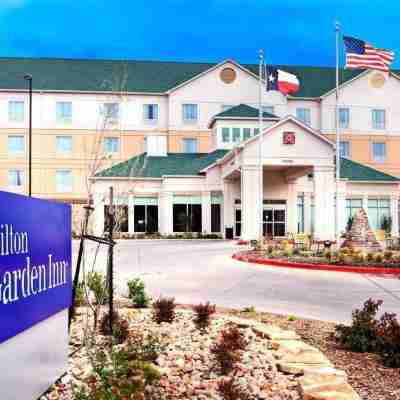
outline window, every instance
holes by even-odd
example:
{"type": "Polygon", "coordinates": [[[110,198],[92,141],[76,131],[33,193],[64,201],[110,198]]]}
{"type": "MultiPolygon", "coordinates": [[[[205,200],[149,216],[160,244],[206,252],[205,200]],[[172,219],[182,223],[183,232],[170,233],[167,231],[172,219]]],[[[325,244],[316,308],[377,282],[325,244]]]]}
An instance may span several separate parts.
{"type": "Polygon", "coordinates": [[[385,143],[380,143],[376,142],[372,144],[373,160],[377,162],[383,162],[385,161],[386,153],[386,148],[385,143]]]}
{"type": "Polygon", "coordinates": [[[296,111],[296,116],[299,120],[308,125],[311,125],[311,112],[309,108],[297,108],[296,111]]]}
{"type": "Polygon", "coordinates": [[[197,147],[198,143],[197,139],[189,138],[185,138],[182,140],[183,148],[183,152],[186,153],[197,153],[197,147]]]}
{"type": "Polygon", "coordinates": [[[11,187],[20,187],[23,185],[24,179],[24,174],[22,170],[9,170],[8,173],[8,186],[11,187]]]}
{"type": "MultiPolygon", "coordinates": [[[[116,232],[122,232],[126,233],[129,229],[129,224],[128,205],[114,205],[115,219],[115,223],[114,228],[116,232]]],[[[111,220],[109,210],[109,205],[104,205],[104,232],[109,232],[111,220]]]]}
{"type": "Polygon", "coordinates": [[[350,218],[355,216],[355,215],[362,207],[362,199],[346,199],[346,223],[348,223],[350,218]]]}
{"type": "Polygon", "coordinates": [[[183,121],[186,122],[196,122],[198,119],[198,105],[196,104],[183,104],[182,108],[183,112],[183,121]]]}
{"type": "Polygon", "coordinates": [[[249,128],[243,128],[243,140],[246,140],[250,138],[251,136],[251,129],[249,128]]]}
{"type": "Polygon", "coordinates": [[[201,199],[196,196],[174,196],[173,213],[173,232],[202,232],[202,212],[201,199]]]}
{"type": "Polygon", "coordinates": [[[223,104],[221,108],[222,108],[222,112],[227,110],[235,106],[233,105],[223,104]]]}
{"type": "Polygon", "coordinates": [[[262,106],[262,110],[264,114],[265,113],[274,114],[274,106],[262,106]]]}
{"type": "Polygon", "coordinates": [[[384,228],[385,222],[389,221],[391,213],[390,206],[390,199],[368,199],[368,216],[371,228],[375,230],[384,228]]]}
{"type": "Polygon", "coordinates": [[[119,104],[117,103],[104,103],[102,106],[102,115],[105,119],[112,120],[118,120],[119,118],[119,104]]]}
{"type": "Polygon", "coordinates": [[[144,104],[143,111],[143,119],[148,122],[156,122],[158,119],[158,104],[144,104]]]}
{"type": "Polygon", "coordinates": [[[56,173],[56,190],[61,193],[72,192],[72,174],[71,170],[57,170],[56,173]]]}
{"type": "Polygon", "coordinates": [[[72,137],[70,136],[57,136],[56,139],[56,150],[59,154],[60,153],[68,154],[72,152],[72,137]]]}
{"type": "Polygon", "coordinates": [[[8,108],[9,122],[23,122],[24,120],[24,101],[9,101],[8,106],[8,108]]]}
{"type": "Polygon", "coordinates": [[[119,138],[117,137],[105,137],[104,140],[104,152],[109,153],[118,153],[119,151],[119,138]]]}
{"type": "Polygon", "coordinates": [[[300,233],[304,233],[304,197],[302,196],[298,196],[297,203],[297,210],[298,224],[297,232],[300,233]]]}
{"type": "Polygon", "coordinates": [[[239,142],[241,138],[241,129],[239,128],[233,128],[232,131],[232,136],[233,142],[239,142]]]}
{"type": "Polygon", "coordinates": [[[224,127],[222,129],[222,140],[225,144],[226,143],[230,142],[230,128],[224,127]]]}
{"type": "Polygon", "coordinates": [[[134,202],[134,232],[142,232],[153,233],[158,231],[158,202],[157,198],[147,197],[135,197],[134,202]]]}
{"type": "Polygon", "coordinates": [[[376,109],[372,110],[372,125],[373,129],[385,129],[386,115],[385,110],[383,109],[376,109]]]}
{"type": "Polygon", "coordinates": [[[343,157],[350,157],[350,143],[347,141],[340,141],[339,150],[340,156],[343,157]]]}
{"type": "Polygon", "coordinates": [[[72,122],[72,103],[70,102],[66,102],[62,101],[64,102],[57,102],[56,105],[56,122],[59,123],[65,123],[67,124],[72,122]]]}
{"type": "Polygon", "coordinates": [[[339,127],[342,128],[349,128],[349,124],[350,114],[349,108],[339,108],[338,112],[339,114],[339,127]]]}
{"type": "Polygon", "coordinates": [[[259,132],[259,128],[254,128],[254,136],[258,135],[260,131],[259,132]]]}
{"type": "Polygon", "coordinates": [[[19,154],[24,152],[24,136],[20,135],[21,136],[9,136],[8,139],[8,152],[12,154],[19,154]]]}

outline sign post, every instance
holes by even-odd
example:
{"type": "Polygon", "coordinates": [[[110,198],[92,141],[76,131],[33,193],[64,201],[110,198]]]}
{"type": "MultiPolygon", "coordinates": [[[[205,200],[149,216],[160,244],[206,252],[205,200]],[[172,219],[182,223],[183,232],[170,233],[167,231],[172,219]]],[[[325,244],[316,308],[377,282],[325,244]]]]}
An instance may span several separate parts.
{"type": "Polygon", "coordinates": [[[68,370],[68,308],[71,303],[72,279],[71,262],[71,210],[69,205],[36,199],[0,191],[0,359],[3,366],[0,376],[1,400],[34,400],[62,375],[68,370]]]}

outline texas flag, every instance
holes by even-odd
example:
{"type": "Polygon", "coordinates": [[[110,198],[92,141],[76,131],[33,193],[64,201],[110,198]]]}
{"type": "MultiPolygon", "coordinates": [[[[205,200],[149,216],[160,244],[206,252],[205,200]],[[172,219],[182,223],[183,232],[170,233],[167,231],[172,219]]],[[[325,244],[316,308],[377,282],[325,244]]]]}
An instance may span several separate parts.
{"type": "Polygon", "coordinates": [[[300,88],[300,84],[298,78],[294,75],[290,73],[283,71],[271,66],[266,66],[266,73],[265,77],[266,83],[266,90],[269,91],[273,90],[282,92],[284,95],[293,94],[297,92],[300,88]]]}

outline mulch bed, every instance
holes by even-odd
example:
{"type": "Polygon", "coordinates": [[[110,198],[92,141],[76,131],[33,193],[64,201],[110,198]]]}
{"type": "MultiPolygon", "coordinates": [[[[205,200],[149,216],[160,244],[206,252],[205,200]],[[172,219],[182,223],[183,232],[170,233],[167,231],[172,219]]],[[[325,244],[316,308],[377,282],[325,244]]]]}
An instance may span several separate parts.
{"type": "Polygon", "coordinates": [[[346,371],[350,385],[354,388],[363,400],[400,400],[400,369],[395,369],[387,368],[382,365],[378,356],[374,354],[364,353],[356,353],[344,350],[336,343],[332,336],[335,330],[335,324],[316,320],[304,319],[297,318],[292,322],[288,316],[259,312],[241,312],[236,310],[216,308],[220,312],[225,312],[245,318],[257,319],[263,322],[271,323],[285,329],[295,330],[301,337],[303,341],[320,349],[337,368],[346,371]]]}

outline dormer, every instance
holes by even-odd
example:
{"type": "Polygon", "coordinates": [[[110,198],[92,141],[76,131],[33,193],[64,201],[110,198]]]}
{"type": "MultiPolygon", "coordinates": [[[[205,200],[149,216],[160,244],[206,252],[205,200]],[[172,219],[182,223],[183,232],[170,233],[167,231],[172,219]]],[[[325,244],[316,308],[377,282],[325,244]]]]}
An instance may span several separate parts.
{"type": "MultiPolygon", "coordinates": [[[[249,139],[259,133],[259,111],[258,109],[245,104],[240,104],[230,108],[214,116],[209,124],[209,128],[212,129],[212,147],[211,151],[219,149],[231,149],[241,142],[249,139]]],[[[262,117],[262,128],[265,129],[280,120],[279,117],[271,113],[264,111],[262,117]]]]}

